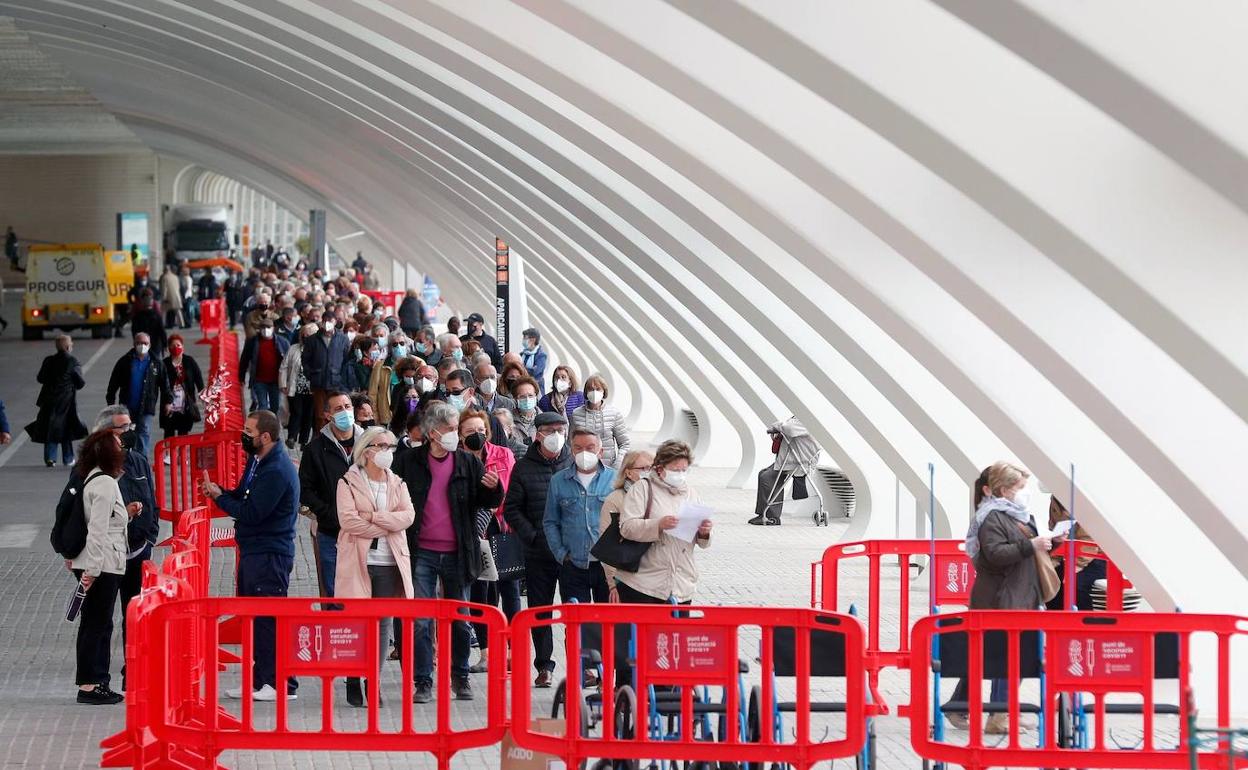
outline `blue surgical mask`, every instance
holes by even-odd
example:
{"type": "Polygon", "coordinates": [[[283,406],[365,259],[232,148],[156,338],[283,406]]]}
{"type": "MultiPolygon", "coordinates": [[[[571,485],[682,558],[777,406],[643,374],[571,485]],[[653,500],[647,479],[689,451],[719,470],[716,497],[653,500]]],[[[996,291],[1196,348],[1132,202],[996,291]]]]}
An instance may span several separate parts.
{"type": "Polygon", "coordinates": [[[423,355],[429,351],[429,347],[427,344],[418,342],[415,346],[416,350],[423,355]]]}
{"type": "Polygon", "coordinates": [[[537,408],[537,398],[533,395],[528,397],[521,397],[518,401],[518,407],[523,411],[529,412],[537,408]]]}
{"type": "Polygon", "coordinates": [[[448,403],[458,412],[462,412],[465,407],[465,400],[463,396],[453,394],[448,396],[448,403]]]}
{"type": "Polygon", "coordinates": [[[401,358],[406,357],[407,354],[406,347],[402,345],[395,345],[392,349],[395,358],[401,358]]]}
{"type": "Polygon", "coordinates": [[[459,361],[463,360],[463,354],[462,349],[455,349],[453,352],[453,356],[454,360],[459,361]]]}
{"type": "Polygon", "coordinates": [[[348,411],[345,411],[334,414],[333,419],[335,427],[340,431],[346,431],[351,429],[354,424],[354,419],[352,413],[348,411]]]}

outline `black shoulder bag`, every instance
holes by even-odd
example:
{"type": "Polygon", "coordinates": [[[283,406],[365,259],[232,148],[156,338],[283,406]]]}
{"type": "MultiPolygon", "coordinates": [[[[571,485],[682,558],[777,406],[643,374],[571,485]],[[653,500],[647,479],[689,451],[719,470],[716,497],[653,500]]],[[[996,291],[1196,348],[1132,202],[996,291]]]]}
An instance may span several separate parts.
{"type": "MultiPolygon", "coordinates": [[[[641,559],[651,546],[652,542],[640,542],[625,538],[620,531],[619,520],[620,511],[611,514],[611,523],[591,549],[591,554],[601,562],[622,571],[633,573],[638,571],[641,559]]],[[[643,519],[649,520],[653,498],[653,486],[647,478],[647,502],[643,519]]]]}

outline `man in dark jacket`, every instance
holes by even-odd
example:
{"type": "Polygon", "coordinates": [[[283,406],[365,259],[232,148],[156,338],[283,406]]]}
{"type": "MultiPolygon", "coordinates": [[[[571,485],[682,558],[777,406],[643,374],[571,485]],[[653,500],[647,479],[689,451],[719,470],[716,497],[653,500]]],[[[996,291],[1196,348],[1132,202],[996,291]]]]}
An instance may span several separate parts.
{"type": "Polygon", "coordinates": [[[428,323],[426,314],[417,289],[407,289],[405,297],[398,308],[398,315],[401,329],[410,337],[415,338],[420,329],[428,323]]]}
{"type": "Polygon", "coordinates": [[[158,358],[163,358],[167,344],[166,330],[151,288],[147,288],[139,294],[137,305],[131,305],[131,333],[132,337],[142,333],[147,334],[153,347],[152,354],[158,358]]]}
{"type": "MultiPolygon", "coordinates": [[[[570,466],[572,461],[566,443],[567,421],[563,413],[542,413],[535,418],[535,439],[525,454],[516,463],[510,476],[504,509],[504,516],[508,524],[525,544],[525,575],[529,608],[552,605],[561,568],[546,542],[543,525],[549,484],[553,474],[570,466]]],[[[535,627],[531,633],[535,652],[536,687],[547,688],[551,686],[555,664],[553,660],[553,637],[549,626],[535,627]]]]}
{"type": "Polygon", "coordinates": [[[258,334],[246,340],[240,357],[239,370],[239,381],[247,383],[251,390],[253,409],[278,412],[280,408],[279,370],[291,343],[286,336],[275,334],[274,322],[267,318],[259,322],[258,334]]]}
{"type": "Polygon", "coordinates": [[[151,352],[150,338],[145,332],[134,336],[134,347],[117,361],[112,371],[106,392],[106,403],[110,405],[120,403],[128,408],[136,430],[136,450],[146,455],[150,452],[151,444],[149,425],[151,416],[156,413],[157,407],[163,398],[167,401],[172,398],[163,370],[162,362],[151,352]]]}
{"type": "Polygon", "coordinates": [[[325,424],[325,404],[330,391],[342,389],[342,370],[348,359],[350,346],[346,335],[336,330],[336,320],[333,311],[326,311],[322,316],[318,334],[305,340],[302,351],[303,372],[312,390],[313,400],[313,412],[316,418],[316,426],[319,431],[325,424]]]}
{"type": "MultiPolygon", "coordinates": [[[[250,413],[245,422],[242,440],[244,450],[250,455],[241,483],[233,490],[223,490],[205,477],[202,490],[227,514],[235,519],[235,536],[238,548],[237,589],[239,596],[282,597],[287,596],[295,551],[294,541],[300,494],[298,475],[280,440],[281,427],[275,414],[262,410],[250,413]]],[[[253,623],[253,700],[274,702],[277,698],[275,662],[275,627],[273,617],[259,617],[253,623]]],[[[286,684],[288,698],[293,698],[297,684],[292,677],[286,684]]],[[[228,698],[242,698],[241,688],[226,691],[228,698]]]]}
{"type": "Polygon", "coordinates": [[[498,344],[495,338],[484,332],[484,319],[482,315],[474,312],[467,317],[466,322],[467,333],[460,338],[462,343],[473,339],[479,343],[482,351],[489,355],[491,362],[497,369],[502,368],[502,359],[498,344]]]}
{"type": "MultiPolygon", "coordinates": [[[[124,622],[127,605],[141,592],[143,563],[150,560],[153,545],[157,542],[159,530],[158,509],[155,498],[153,473],[146,457],[135,449],[137,434],[127,408],[121,405],[107,406],[97,416],[95,431],[111,430],[118,436],[126,452],[123,475],[117,480],[125,504],[139,502],[142,506],[140,512],[130,519],[127,527],[128,549],[125,572],[120,583],[121,614],[123,619],[123,647],[127,628],[124,622]]],[[[71,484],[81,480],[71,473],[71,484]]],[[[122,672],[124,688],[126,670],[123,664],[122,672]]]]}
{"type": "Polygon", "coordinates": [[[232,272],[225,286],[225,299],[228,316],[229,329],[233,330],[238,321],[243,308],[246,285],[240,272],[232,272]]]}
{"type": "Polygon", "coordinates": [[[326,423],[319,433],[308,443],[301,456],[299,471],[301,504],[309,508],[316,518],[317,524],[316,544],[317,548],[321,596],[333,597],[336,572],[337,539],[340,531],[336,499],[338,482],[349,469],[355,441],[364,430],[354,422],[352,401],[349,395],[340,391],[331,391],[327,399],[326,423]]]}
{"type": "MultiPolygon", "coordinates": [[[[432,402],[422,414],[424,444],[403,453],[394,471],[405,481],[416,513],[407,533],[412,569],[412,579],[416,598],[437,598],[437,582],[442,581],[444,598],[467,601],[470,587],[480,573],[481,560],[475,520],[477,510],[496,508],[502,501],[502,485],[496,472],[486,472],[482,461],[467,451],[457,451],[459,413],[447,403],[432,402]]],[[[418,619],[415,635],[414,702],[425,703],[433,699],[431,622],[418,619]]],[[[473,698],[469,677],[468,623],[454,622],[452,650],[452,691],[457,699],[473,698]]]]}

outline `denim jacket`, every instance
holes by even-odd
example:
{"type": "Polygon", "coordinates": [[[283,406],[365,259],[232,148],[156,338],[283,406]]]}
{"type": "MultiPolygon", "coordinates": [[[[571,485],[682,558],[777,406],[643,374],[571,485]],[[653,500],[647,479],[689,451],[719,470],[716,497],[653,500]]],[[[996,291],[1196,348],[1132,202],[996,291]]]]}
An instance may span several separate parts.
{"type": "Polygon", "coordinates": [[[591,549],[599,537],[600,508],[613,489],[615,471],[601,464],[587,491],[577,478],[577,467],[573,465],[554,474],[551,479],[547,494],[543,526],[549,548],[557,563],[562,563],[569,557],[574,565],[583,569],[588,568],[591,549]]]}

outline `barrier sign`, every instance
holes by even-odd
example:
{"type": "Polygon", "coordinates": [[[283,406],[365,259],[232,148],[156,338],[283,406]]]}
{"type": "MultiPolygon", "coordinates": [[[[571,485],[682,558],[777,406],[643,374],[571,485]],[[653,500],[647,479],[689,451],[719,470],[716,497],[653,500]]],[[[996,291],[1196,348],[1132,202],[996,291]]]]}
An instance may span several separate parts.
{"type": "Polygon", "coordinates": [[[285,630],[281,638],[287,640],[287,665],[293,673],[316,673],[321,667],[338,672],[355,665],[367,671],[368,647],[371,641],[370,624],[374,629],[377,622],[361,619],[345,619],[329,621],[319,618],[292,618],[284,621],[285,630]]]}
{"type": "Polygon", "coordinates": [[[935,596],[937,604],[964,604],[969,602],[970,592],[975,576],[974,568],[965,554],[937,554],[935,558],[935,569],[936,585],[935,596]]]}
{"type": "Polygon", "coordinates": [[[651,626],[646,629],[646,646],[650,663],[660,676],[673,675],[722,675],[735,664],[728,654],[728,631],[721,627],[711,627],[693,630],[684,626],[651,626]]]}
{"type": "Polygon", "coordinates": [[[1082,632],[1054,632],[1049,642],[1057,652],[1058,658],[1052,672],[1053,680],[1056,685],[1084,686],[1100,683],[1111,684],[1117,681],[1133,682],[1152,673],[1145,670],[1144,658],[1146,650],[1145,636],[1141,634],[1082,632]]]}

